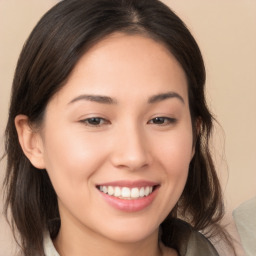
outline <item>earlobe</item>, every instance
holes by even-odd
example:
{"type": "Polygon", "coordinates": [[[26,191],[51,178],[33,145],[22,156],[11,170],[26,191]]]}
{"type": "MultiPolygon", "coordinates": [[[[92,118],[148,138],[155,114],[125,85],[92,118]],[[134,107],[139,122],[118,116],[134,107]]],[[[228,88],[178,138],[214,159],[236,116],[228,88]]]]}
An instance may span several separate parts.
{"type": "Polygon", "coordinates": [[[33,166],[39,169],[45,169],[45,166],[43,152],[43,146],[42,139],[38,131],[34,131],[30,124],[29,123],[28,117],[24,115],[17,115],[15,119],[15,124],[18,135],[19,142],[23,151],[26,156],[30,161],[33,166]]]}

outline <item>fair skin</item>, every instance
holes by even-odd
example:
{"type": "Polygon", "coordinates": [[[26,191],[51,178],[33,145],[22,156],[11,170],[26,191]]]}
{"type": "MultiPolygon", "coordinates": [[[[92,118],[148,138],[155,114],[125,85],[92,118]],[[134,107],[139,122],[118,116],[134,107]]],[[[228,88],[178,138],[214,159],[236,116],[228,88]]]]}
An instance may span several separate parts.
{"type": "Polygon", "coordinates": [[[187,84],[185,74],[178,62],[162,44],[144,36],[115,33],[95,45],[80,59],[63,88],[51,98],[47,106],[43,123],[41,129],[33,131],[28,124],[26,116],[18,115],[15,120],[20,142],[24,152],[34,166],[46,169],[57,194],[61,221],[61,228],[54,244],[61,256],[70,255],[74,256],[91,255],[114,255],[129,256],[134,255],[149,256],[166,255],[175,256],[177,252],[158,243],[159,226],[172,209],[180,197],[186,182],[189,164],[193,156],[193,143],[192,128],[188,100],[187,84]]]}

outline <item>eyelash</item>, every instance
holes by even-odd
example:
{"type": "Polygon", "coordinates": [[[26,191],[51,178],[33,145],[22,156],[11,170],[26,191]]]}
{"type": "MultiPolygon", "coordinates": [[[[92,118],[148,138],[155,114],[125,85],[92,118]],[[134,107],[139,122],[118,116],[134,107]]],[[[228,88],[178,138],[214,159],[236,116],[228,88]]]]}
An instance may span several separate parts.
{"type": "Polygon", "coordinates": [[[168,117],[164,117],[160,116],[161,117],[156,117],[152,119],[147,123],[151,124],[155,124],[160,126],[164,126],[172,124],[175,124],[177,121],[177,119],[168,117]]]}
{"type": "Polygon", "coordinates": [[[105,125],[110,123],[109,121],[103,118],[99,117],[90,117],[92,118],[88,118],[80,121],[81,122],[88,126],[97,127],[101,127],[99,126],[105,125]]]}
{"type": "MultiPolygon", "coordinates": [[[[106,119],[99,117],[92,117],[79,121],[81,122],[88,126],[97,127],[99,127],[104,125],[111,124],[109,123],[111,122],[106,119]]],[[[156,117],[148,121],[147,124],[153,124],[161,126],[167,126],[165,125],[175,124],[177,121],[177,119],[168,117],[163,117],[159,116],[161,117],[156,117]]]]}

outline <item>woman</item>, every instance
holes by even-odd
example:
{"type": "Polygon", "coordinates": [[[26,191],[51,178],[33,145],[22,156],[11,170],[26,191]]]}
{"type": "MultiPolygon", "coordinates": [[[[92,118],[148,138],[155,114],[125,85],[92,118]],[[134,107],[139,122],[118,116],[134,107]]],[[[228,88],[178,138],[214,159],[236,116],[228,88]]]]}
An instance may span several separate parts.
{"type": "Polygon", "coordinates": [[[213,246],[198,230],[211,237],[217,232],[229,242],[219,224],[223,214],[222,197],[219,183],[208,147],[212,124],[212,117],[207,107],[204,96],[205,70],[200,51],[194,39],[183,23],[168,7],[156,0],[64,0],[51,9],[39,22],[31,34],[21,53],[14,78],[9,118],[6,130],[7,173],[5,180],[5,187],[7,192],[6,207],[11,209],[14,230],[18,230],[23,255],[183,255],[218,255],[213,246]]]}

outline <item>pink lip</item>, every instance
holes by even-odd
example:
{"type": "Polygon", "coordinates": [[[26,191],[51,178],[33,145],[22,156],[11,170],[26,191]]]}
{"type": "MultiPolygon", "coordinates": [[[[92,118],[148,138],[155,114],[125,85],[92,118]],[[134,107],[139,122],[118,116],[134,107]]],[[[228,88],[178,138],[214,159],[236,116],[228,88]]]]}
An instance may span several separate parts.
{"type": "MultiPolygon", "coordinates": [[[[118,210],[124,211],[127,212],[135,212],[140,211],[144,209],[150,205],[152,203],[158,192],[159,186],[157,186],[150,195],[146,196],[142,198],[130,199],[121,199],[104,193],[99,190],[98,191],[101,195],[104,200],[111,206],[118,210]]],[[[106,183],[98,185],[97,186],[111,186],[130,187],[142,187],[160,185],[152,182],[141,181],[137,182],[117,181],[119,182],[114,182],[106,183]]]]}

